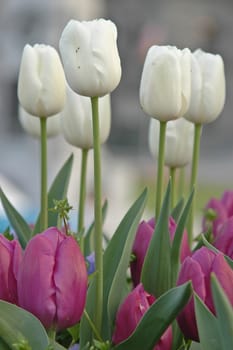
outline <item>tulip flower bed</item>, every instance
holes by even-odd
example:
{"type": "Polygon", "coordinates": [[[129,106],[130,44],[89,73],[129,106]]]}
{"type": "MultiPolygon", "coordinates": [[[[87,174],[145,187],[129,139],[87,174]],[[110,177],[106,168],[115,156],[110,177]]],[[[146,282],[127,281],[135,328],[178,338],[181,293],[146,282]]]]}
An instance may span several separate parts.
{"type": "Polygon", "coordinates": [[[144,65],[140,87],[140,101],[143,111],[151,117],[149,136],[150,150],[157,160],[157,165],[154,216],[146,222],[143,217],[148,195],[146,188],[132,205],[109,240],[103,235],[103,224],[107,211],[107,203],[102,200],[101,144],[106,141],[110,130],[110,94],[119,84],[121,76],[121,64],[117,47],[117,29],[113,22],[101,19],[88,22],[69,21],[62,34],[59,45],[62,63],[57,52],[53,47],[44,45],[25,46],[20,67],[18,89],[21,122],[26,131],[40,140],[41,150],[41,206],[38,218],[32,228],[4,195],[4,189],[0,189],[0,197],[13,231],[6,230],[0,237],[0,349],[5,350],[60,350],[64,349],[97,350],[179,350],[183,349],[228,350],[233,347],[233,191],[225,191],[220,199],[212,199],[207,203],[203,223],[203,229],[197,240],[193,240],[193,230],[195,206],[198,200],[195,191],[197,184],[198,164],[202,126],[215,120],[221,112],[225,101],[225,86],[224,65],[221,56],[197,50],[192,54],[189,49],[180,50],[170,46],[153,46],[149,49],[144,65]],[[76,231],[71,231],[69,223],[69,212],[71,208],[67,199],[67,190],[73,162],[73,154],[69,157],[58,173],[48,191],[47,184],[47,137],[56,134],[60,123],[66,141],[81,149],[80,185],[76,231]],[[93,149],[94,169],[94,222],[87,228],[84,220],[86,191],[87,160],[89,149],[93,149]],[[191,174],[189,194],[187,200],[178,195],[176,172],[182,180],[183,169],[191,162],[191,174]],[[165,187],[164,166],[169,168],[170,178],[165,187]]]}

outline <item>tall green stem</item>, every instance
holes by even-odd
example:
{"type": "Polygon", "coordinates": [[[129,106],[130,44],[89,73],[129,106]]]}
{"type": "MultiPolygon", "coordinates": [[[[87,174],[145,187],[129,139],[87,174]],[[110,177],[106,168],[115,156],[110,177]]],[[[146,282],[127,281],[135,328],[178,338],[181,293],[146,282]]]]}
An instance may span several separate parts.
{"type": "Polygon", "coordinates": [[[48,207],[47,188],[47,133],[46,129],[47,125],[47,118],[41,116],[40,120],[41,140],[41,231],[44,231],[48,226],[48,207]]]}
{"type": "Polygon", "coordinates": [[[185,166],[184,166],[179,169],[178,186],[178,199],[180,199],[184,196],[185,182],[185,168],[186,170],[185,166]]]}
{"type": "Polygon", "coordinates": [[[160,130],[159,143],[158,162],[157,178],[156,191],[156,199],[155,216],[156,220],[158,217],[160,212],[162,199],[163,191],[163,186],[164,166],[165,146],[166,127],[167,123],[167,122],[160,121],[160,130]]]}
{"type": "Polygon", "coordinates": [[[192,160],[191,180],[190,185],[190,190],[191,192],[194,186],[195,188],[192,204],[190,209],[190,213],[188,225],[188,230],[189,244],[191,245],[192,243],[193,235],[194,217],[195,213],[196,193],[197,178],[198,172],[199,159],[200,151],[200,144],[202,128],[202,124],[195,124],[194,135],[193,155],[192,160]]]}
{"type": "Polygon", "coordinates": [[[80,183],[79,202],[78,218],[77,231],[81,234],[80,239],[80,247],[82,252],[84,252],[84,236],[83,238],[84,232],[84,217],[85,209],[86,189],[86,179],[87,167],[88,149],[82,149],[82,153],[81,170],[80,183]]]}
{"type": "Polygon", "coordinates": [[[102,243],[102,218],[101,197],[102,193],[101,184],[101,158],[100,147],[99,126],[98,103],[98,97],[91,97],[92,110],[93,132],[93,139],[94,145],[93,149],[94,153],[94,180],[95,198],[94,202],[95,224],[95,258],[97,275],[96,276],[97,281],[96,286],[95,314],[95,324],[98,331],[100,334],[102,323],[103,294],[103,266],[102,243]]]}
{"type": "Polygon", "coordinates": [[[171,187],[171,209],[173,209],[176,203],[176,169],[175,167],[171,167],[170,170],[171,187]]]}

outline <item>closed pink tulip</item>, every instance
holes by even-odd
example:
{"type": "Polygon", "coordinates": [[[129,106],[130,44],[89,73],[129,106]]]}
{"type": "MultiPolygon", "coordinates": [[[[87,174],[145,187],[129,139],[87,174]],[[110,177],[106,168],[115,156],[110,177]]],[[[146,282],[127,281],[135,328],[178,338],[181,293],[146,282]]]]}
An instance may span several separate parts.
{"type": "MultiPolygon", "coordinates": [[[[213,198],[208,202],[205,208],[207,212],[209,208],[210,209],[214,210],[215,217],[211,223],[212,227],[212,231],[214,238],[217,238],[219,230],[221,230],[221,227],[224,222],[233,215],[233,191],[225,191],[222,196],[221,199],[213,198]]],[[[203,222],[203,229],[205,232],[208,228],[208,218],[204,217],[203,222]]]]}
{"type": "Polygon", "coordinates": [[[214,240],[213,245],[219,250],[232,259],[233,259],[233,216],[227,220],[223,223],[221,228],[218,233],[217,238],[214,240]]]}
{"type": "MultiPolygon", "coordinates": [[[[211,312],[215,313],[215,311],[211,289],[211,273],[214,273],[229,299],[229,300],[233,306],[233,271],[225,260],[224,256],[220,253],[218,254],[205,247],[203,247],[193,253],[192,257],[187,257],[182,264],[178,280],[178,285],[182,284],[190,280],[192,281],[193,289],[202,300],[211,312]]],[[[178,322],[180,327],[186,338],[191,339],[195,341],[199,341],[197,326],[196,322],[193,297],[178,317],[178,322]]]]}
{"type": "Polygon", "coordinates": [[[18,303],[17,286],[17,280],[19,265],[21,261],[22,257],[22,250],[20,245],[18,241],[14,239],[14,240],[10,241],[2,235],[0,235],[0,299],[16,304],[18,303]]]}
{"type": "Polygon", "coordinates": [[[37,235],[30,240],[25,250],[25,252],[19,272],[18,287],[19,301],[19,305],[38,317],[46,328],[54,327],[59,330],[72,326],[80,320],[84,309],[87,289],[87,274],[85,260],[75,239],[71,236],[67,236],[53,226],[42,233],[37,235]]]}
{"type": "MultiPolygon", "coordinates": [[[[144,289],[143,285],[141,283],[131,292],[130,292],[121,305],[117,313],[116,320],[115,330],[114,331],[112,340],[115,345],[127,339],[134,331],[143,316],[150,307],[155,301],[155,297],[147,293],[144,289]]],[[[157,344],[154,348],[154,350],[170,350],[172,346],[172,330],[171,325],[165,332],[162,336],[157,344]]],[[[156,330],[156,323],[155,325],[154,325],[156,330]]]]}
{"type": "MultiPolygon", "coordinates": [[[[144,261],[145,256],[154,231],[155,226],[155,222],[154,217],[147,222],[142,221],[139,226],[136,235],[132,251],[135,256],[135,260],[131,264],[131,273],[133,282],[135,286],[140,283],[141,272],[144,261]]],[[[188,240],[187,232],[185,231],[182,238],[180,258],[181,262],[188,256],[192,254],[189,247],[188,240]]],[[[176,229],[176,224],[173,218],[171,216],[169,219],[169,231],[171,240],[173,241],[176,229]]]]}

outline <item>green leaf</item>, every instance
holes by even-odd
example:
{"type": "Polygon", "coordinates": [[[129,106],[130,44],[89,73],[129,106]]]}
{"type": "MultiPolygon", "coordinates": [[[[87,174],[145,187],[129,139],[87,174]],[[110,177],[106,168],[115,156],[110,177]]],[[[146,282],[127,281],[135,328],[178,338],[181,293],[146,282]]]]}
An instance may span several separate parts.
{"type": "Polygon", "coordinates": [[[0,336],[7,345],[12,349],[13,344],[23,340],[27,340],[32,349],[45,350],[49,344],[49,340],[46,331],[39,320],[34,316],[30,313],[10,303],[0,300],[0,336]]]}
{"type": "MultiPolygon", "coordinates": [[[[147,194],[146,189],[129,210],[125,216],[111,239],[103,257],[104,278],[104,284],[103,288],[104,292],[103,327],[103,338],[109,339],[112,324],[116,309],[123,296],[122,294],[125,289],[126,273],[129,263],[133,243],[136,233],[137,226],[144,208],[147,194]],[[113,282],[117,290],[118,295],[116,295],[111,287],[113,282]],[[117,280],[121,281],[121,279],[124,279],[123,285],[117,284],[117,280]]],[[[92,344],[92,331],[87,320],[84,315],[81,321],[80,339],[81,337],[81,350],[88,342],[92,344]]],[[[93,317],[95,305],[95,289],[96,281],[94,277],[90,286],[89,285],[86,306],[86,311],[93,322],[93,317]]]]}
{"type": "Polygon", "coordinates": [[[171,289],[160,297],[146,312],[135,330],[129,338],[123,342],[117,345],[112,349],[117,350],[127,350],[131,349],[138,350],[152,350],[163,334],[167,328],[175,319],[180,312],[189,300],[192,292],[192,288],[189,282],[176,288],[171,289]]]}
{"type": "Polygon", "coordinates": [[[173,209],[171,213],[171,215],[176,222],[177,222],[179,218],[183,208],[184,202],[184,198],[181,198],[173,209]]]}
{"type": "MultiPolygon", "coordinates": [[[[90,226],[85,235],[84,240],[84,255],[87,256],[93,252],[94,250],[94,221],[93,221],[90,226]]],[[[108,203],[106,199],[105,201],[102,208],[102,219],[104,223],[104,219],[105,220],[108,207],[108,203]]]]}
{"type": "Polygon", "coordinates": [[[195,294],[194,298],[195,304],[195,313],[197,322],[199,338],[200,338],[201,348],[203,350],[218,350],[222,349],[220,335],[216,317],[214,316],[199,297],[195,294]]]}
{"type": "Polygon", "coordinates": [[[233,349],[233,309],[231,304],[228,298],[224,292],[217,279],[215,275],[213,274],[212,273],[211,280],[211,284],[214,302],[215,308],[216,308],[216,312],[220,334],[222,342],[220,343],[222,344],[221,349],[226,350],[233,349]]]}
{"type": "Polygon", "coordinates": [[[166,291],[171,287],[171,269],[170,252],[171,248],[170,243],[170,236],[168,228],[169,213],[170,203],[170,196],[171,186],[169,182],[163,203],[161,211],[155,226],[155,230],[152,237],[147,253],[145,257],[141,275],[141,280],[146,291],[158,297],[166,291]]]}
{"type": "MultiPolygon", "coordinates": [[[[66,198],[67,192],[73,161],[73,154],[71,154],[67,160],[58,173],[54,180],[53,184],[52,184],[48,194],[48,209],[53,208],[54,206],[54,200],[61,200],[66,198]]],[[[48,213],[48,227],[55,226],[57,226],[59,222],[59,214],[49,210],[48,213]]],[[[40,215],[39,213],[33,232],[33,236],[37,233],[41,232],[40,225],[40,215]]]]}
{"type": "Polygon", "coordinates": [[[54,340],[50,340],[50,344],[53,346],[53,350],[65,350],[67,349],[55,341],[54,340]]]}
{"type": "Polygon", "coordinates": [[[122,221],[104,253],[104,277],[105,281],[104,296],[104,316],[106,316],[105,306],[107,305],[108,311],[108,319],[106,318],[103,323],[105,329],[108,323],[113,327],[117,310],[122,300],[126,276],[127,269],[129,265],[132,248],[135,238],[138,225],[144,209],[147,195],[147,190],[144,190],[141,196],[136,201],[131,209],[122,221]]]}
{"type": "Polygon", "coordinates": [[[192,201],[194,193],[194,190],[192,190],[181,216],[178,222],[172,245],[171,252],[171,265],[172,271],[171,269],[172,277],[172,285],[173,287],[176,283],[180,265],[180,250],[183,234],[188,216],[189,214],[192,201]]]}
{"type": "Polygon", "coordinates": [[[1,188],[0,189],[0,196],[2,204],[8,218],[8,219],[16,234],[22,247],[25,248],[26,245],[31,236],[31,230],[27,223],[24,219],[19,213],[13,206],[7,198],[1,188]]]}
{"type": "Polygon", "coordinates": [[[11,350],[11,348],[3,341],[4,340],[0,338],[0,349],[3,350],[11,350]]]}

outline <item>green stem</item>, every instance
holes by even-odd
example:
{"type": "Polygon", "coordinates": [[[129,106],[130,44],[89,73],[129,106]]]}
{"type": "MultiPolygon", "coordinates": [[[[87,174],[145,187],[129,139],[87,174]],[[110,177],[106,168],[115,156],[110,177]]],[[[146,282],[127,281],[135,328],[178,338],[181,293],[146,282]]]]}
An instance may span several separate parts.
{"type": "Polygon", "coordinates": [[[98,331],[95,326],[95,325],[92,321],[85,308],[84,311],[84,315],[86,318],[89,324],[92,329],[92,330],[96,337],[96,339],[100,341],[101,342],[103,342],[103,340],[100,335],[98,331]]]}
{"type": "Polygon", "coordinates": [[[40,120],[41,140],[41,231],[44,231],[48,226],[48,207],[47,188],[47,133],[46,129],[47,125],[47,118],[41,116],[40,120]]]}
{"type": "Polygon", "coordinates": [[[157,219],[159,215],[162,201],[163,190],[163,186],[164,166],[165,146],[166,127],[167,123],[167,122],[160,121],[160,128],[159,143],[158,162],[157,178],[156,191],[156,201],[155,214],[155,218],[157,219]]]}
{"type": "Polygon", "coordinates": [[[171,187],[171,209],[173,209],[176,203],[176,169],[175,167],[171,167],[170,170],[171,187]]]}
{"type": "Polygon", "coordinates": [[[98,97],[91,97],[92,111],[93,133],[94,169],[94,186],[95,198],[94,203],[95,225],[95,258],[97,275],[96,276],[96,288],[95,311],[95,317],[94,319],[96,327],[99,333],[101,333],[102,321],[103,295],[103,266],[102,243],[102,217],[101,198],[102,194],[101,183],[101,158],[100,145],[99,128],[98,97]]]}
{"type": "Polygon", "coordinates": [[[178,199],[180,199],[184,196],[185,180],[185,169],[186,169],[184,165],[183,167],[179,169],[178,186],[178,199]]]}
{"type": "Polygon", "coordinates": [[[78,215],[78,219],[77,232],[80,233],[80,247],[82,252],[84,252],[84,217],[85,209],[86,189],[86,179],[87,167],[88,149],[82,149],[81,173],[80,180],[79,204],[78,215]]]}
{"type": "Polygon", "coordinates": [[[195,189],[192,204],[190,210],[189,220],[188,225],[188,232],[189,242],[190,246],[191,246],[193,238],[193,234],[194,218],[195,212],[196,192],[197,179],[198,171],[199,160],[200,150],[200,144],[202,128],[202,124],[195,124],[194,135],[194,142],[193,151],[192,162],[191,179],[190,186],[190,190],[191,192],[194,187],[195,189]]]}

